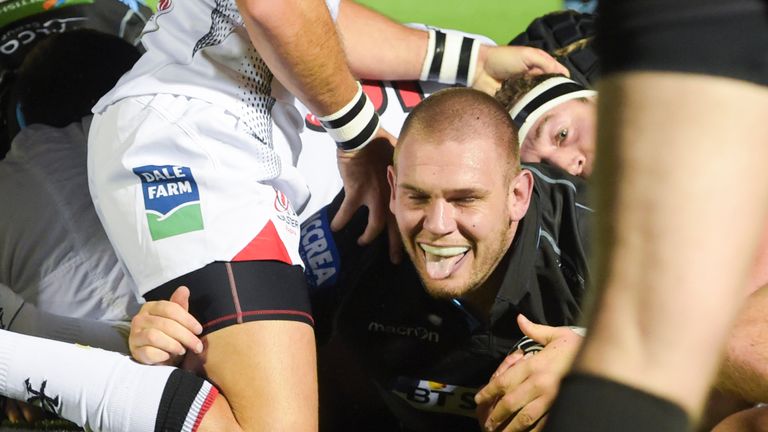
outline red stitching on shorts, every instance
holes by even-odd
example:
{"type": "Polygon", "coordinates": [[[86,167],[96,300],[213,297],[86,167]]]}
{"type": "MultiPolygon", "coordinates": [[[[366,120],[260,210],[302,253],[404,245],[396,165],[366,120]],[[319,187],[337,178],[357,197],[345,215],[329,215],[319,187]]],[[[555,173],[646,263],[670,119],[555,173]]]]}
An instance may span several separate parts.
{"type": "MultiPolygon", "coordinates": [[[[305,312],[292,310],[260,310],[258,311],[252,311],[242,312],[240,316],[264,315],[268,315],[273,314],[277,315],[281,314],[290,315],[295,315],[302,316],[306,318],[314,325],[314,321],[313,317],[309,314],[305,312]]],[[[229,314],[213,320],[203,324],[203,329],[225,321],[230,320],[237,318],[238,314],[229,314]]]]}

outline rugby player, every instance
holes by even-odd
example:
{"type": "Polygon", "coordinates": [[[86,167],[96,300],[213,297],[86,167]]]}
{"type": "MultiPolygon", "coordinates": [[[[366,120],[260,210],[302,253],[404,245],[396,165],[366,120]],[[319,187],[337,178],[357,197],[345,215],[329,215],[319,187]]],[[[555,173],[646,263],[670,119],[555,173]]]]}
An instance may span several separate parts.
{"type": "Polygon", "coordinates": [[[224,393],[244,429],[316,430],[316,374],[312,318],[298,254],[298,216],[308,197],[306,185],[294,166],[293,149],[299,145],[297,132],[290,134],[291,114],[274,101],[289,92],[310,107],[339,146],[338,157],[347,197],[334,222],[338,229],[361,204],[370,208],[370,224],[359,240],[365,244],[384,226],[386,185],[384,167],[393,137],[378,127],[379,120],[354,77],[394,79],[432,78],[447,83],[470,84],[493,92],[504,78],[526,72],[553,72],[565,69],[540,50],[516,47],[487,47],[462,36],[406,28],[352,2],[290,1],[277,3],[265,0],[162,1],[141,37],[147,52],[113,89],[96,104],[89,139],[89,184],[96,210],[117,253],[146,300],[165,298],[181,283],[191,288],[190,309],[202,324],[204,342],[191,348],[203,359],[205,373],[224,393]],[[273,123],[289,136],[286,145],[273,142],[273,123]],[[332,18],[337,18],[338,36],[332,18]]]}
{"type": "Polygon", "coordinates": [[[563,76],[545,74],[539,76],[505,80],[495,97],[506,107],[519,129],[520,155],[522,162],[545,162],[559,167],[574,175],[589,177],[592,172],[594,163],[596,120],[596,92],[587,88],[576,82],[563,76]]]}
{"type": "Polygon", "coordinates": [[[753,132],[762,128],[768,113],[768,65],[763,47],[768,43],[768,5],[764,0],[664,2],[638,1],[600,2],[598,37],[604,77],[600,84],[598,147],[601,159],[596,174],[598,213],[596,302],[587,338],[574,365],[574,373],[565,379],[544,430],[551,431],[684,431],[697,421],[720,359],[722,346],[743,299],[741,294],[768,214],[768,170],[764,169],[768,153],[765,137],[753,132]]]}
{"type": "MultiPolygon", "coordinates": [[[[402,130],[389,180],[393,191],[390,201],[409,259],[397,266],[389,261],[387,237],[381,235],[371,246],[361,247],[355,240],[364,229],[365,213],[358,213],[347,227],[333,234],[328,224],[341,203],[341,198],[302,225],[301,251],[306,261],[321,348],[319,356],[323,427],[329,430],[399,430],[478,430],[473,395],[482,386],[522,335],[514,320],[521,312],[534,321],[556,325],[575,324],[588,275],[586,263],[586,219],[591,212],[583,200],[584,184],[581,179],[542,163],[519,168],[516,130],[506,110],[492,98],[474,90],[449,89],[430,96],[412,111],[402,130]]],[[[172,302],[147,303],[133,320],[137,327],[155,327],[165,333],[148,342],[142,333],[132,333],[133,355],[140,360],[149,346],[173,354],[181,347],[192,347],[200,342],[193,332],[199,324],[172,302]]],[[[184,297],[184,289],[174,294],[184,297]]]]}

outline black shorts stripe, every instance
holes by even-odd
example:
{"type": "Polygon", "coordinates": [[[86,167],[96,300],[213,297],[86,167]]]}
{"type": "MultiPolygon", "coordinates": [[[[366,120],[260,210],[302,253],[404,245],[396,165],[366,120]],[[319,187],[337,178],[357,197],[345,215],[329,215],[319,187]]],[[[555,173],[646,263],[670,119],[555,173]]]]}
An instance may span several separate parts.
{"type": "Polygon", "coordinates": [[[277,261],[245,261],[228,263],[222,262],[215,262],[195,271],[172,280],[149,292],[144,296],[146,300],[167,300],[179,286],[184,285],[190,289],[189,311],[203,326],[203,335],[235,324],[260,320],[279,320],[303,322],[314,326],[306,282],[302,268],[277,261]]]}

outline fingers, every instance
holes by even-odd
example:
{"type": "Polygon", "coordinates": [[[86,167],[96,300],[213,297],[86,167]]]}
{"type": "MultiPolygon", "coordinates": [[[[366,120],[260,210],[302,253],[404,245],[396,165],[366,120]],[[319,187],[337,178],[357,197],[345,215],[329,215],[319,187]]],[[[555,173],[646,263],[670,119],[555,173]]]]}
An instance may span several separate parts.
{"type": "Polygon", "coordinates": [[[185,311],[189,311],[189,301],[190,293],[189,289],[185,286],[180,286],[175,290],[170,299],[170,302],[175,303],[182,307],[185,311]]]}
{"type": "Polygon", "coordinates": [[[475,396],[475,400],[477,404],[487,404],[512,391],[524,381],[530,373],[527,362],[520,362],[518,358],[514,367],[511,366],[503,372],[492,378],[488,384],[479,391],[475,396]]]}
{"type": "MultiPolygon", "coordinates": [[[[202,326],[180,304],[169,301],[147,302],[132,320],[129,338],[129,346],[132,356],[137,360],[146,364],[164,363],[177,360],[177,356],[184,355],[188,349],[196,353],[202,352],[204,343],[196,336],[202,332],[202,326]]],[[[173,299],[186,304],[188,297],[188,289],[175,291],[173,299]]]]}
{"type": "Polygon", "coordinates": [[[368,223],[363,233],[358,239],[358,244],[362,245],[369,244],[378,236],[387,224],[389,212],[388,207],[389,191],[386,176],[386,168],[392,159],[394,139],[387,131],[380,129],[374,140],[358,152],[337,152],[339,169],[343,179],[345,192],[345,198],[331,223],[331,229],[337,231],[342,228],[349,222],[360,207],[365,206],[369,209],[368,223]]]}
{"type": "Polygon", "coordinates": [[[343,228],[351,219],[358,207],[356,202],[353,202],[351,195],[346,194],[346,186],[345,189],[345,196],[336,214],[331,222],[331,227],[332,231],[337,231],[343,228]]]}
{"type": "Polygon", "coordinates": [[[552,403],[544,398],[537,398],[529,403],[519,411],[503,429],[504,432],[539,431],[543,429],[546,415],[552,403]]]}
{"type": "Polygon", "coordinates": [[[560,328],[543,325],[534,323],[527,319],[523,314],[518,314],[517,321],[518,325],[523,333],[527,336],[540,344],[545,345],[545,346],[554,339],[556,335],[560,333],[560,328]]]}
{"type": "Polygon", "coordinates": [[[539,73],[555,73],[570,76],[569,70],[550,55],[544,51],[536,48],[528,47],[522,47],[521,58],[528,71],[539,73]]]}
{"type": "Polygon", "coordinates": [[[509,431],[527,431],[536,424],[539,419],[547,413],[555,396],[557,388],[546,376],[533,376],[514,388],[508,388],[509,392],[499,399],[489,414],[484,424],[485,430],[492,431],[500,430],[509,431]]]}
{"type": "Polygon", "coordinates": [[[23,415],[20,410],[17,401],[6,397],[6,401],[4,409],[4,413],[7,419],[12,423],[17,423],[23,421],[23,415]]]}
{"type": "Polygon", "coordinates": [[[500,375],[515,364],[520,360],[524,358],[524,353],[518,349],[512,353],[507,356],[497,368],[495,372],[492,374],[491,379],[492,379],[500,375]]]}
{"type": "Polygon", "coordinates": [[[362,235],[358,238],[357,243],[362,246],[369,244],[383,231],[387,224],[387,220],[385,210],[381,208],[383,201],[377,204],[378,208],[374,210],[369,206],[368,222],[362,235]]]}
{"type": "Polygon", "coordinates": [[[34,423],[42,420],[48,417],[47,416],[46,412],[41,408],[22,402],[16,402],[16,403],[21,414],[24,420],[28,423],[34,423]]]}

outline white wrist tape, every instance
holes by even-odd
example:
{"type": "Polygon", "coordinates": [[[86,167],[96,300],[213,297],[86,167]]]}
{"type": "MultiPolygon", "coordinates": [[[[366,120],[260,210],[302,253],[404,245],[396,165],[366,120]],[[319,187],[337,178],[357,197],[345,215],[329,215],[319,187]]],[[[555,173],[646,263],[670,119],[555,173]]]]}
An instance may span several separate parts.
{"type": "Polygon", "coordinates": [[[597,93],[568,78],[562,77],[553,77],[537,85],[526,94],[510,109],[509,113],[519,130],[518,137],[519,145],[522,145],[528,133],[537,120],[554,107],[570,100],[595,96],[597,93]]]}
{"type": "Polygon", "coordinates": [[[423,63],[420,77],[421,81],[435,81],[445,84],[459,84],[465,86],[471,86],[474,80],[476,65],[480,47],[480,42],[474,39],[459,34],[442,32],[430,29],[427,52],[423,63]]]}
{"type": "Polygon", "coordinates": [[[378,130],[380,125],[379,117],[375,110],[373,105],[358,82],[358,90],[352,100],[346,105],[336,112],[327,116],[317,117],[321,124],[336,143],[338,148],[344,151],[357,151],[366,146],[372,139],[378,130]]]}

